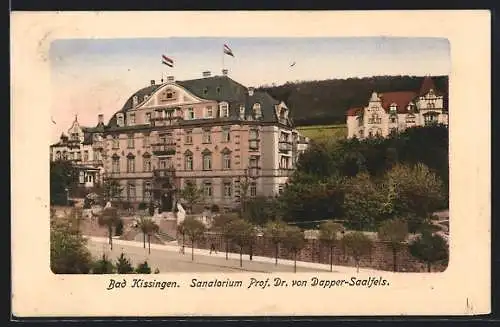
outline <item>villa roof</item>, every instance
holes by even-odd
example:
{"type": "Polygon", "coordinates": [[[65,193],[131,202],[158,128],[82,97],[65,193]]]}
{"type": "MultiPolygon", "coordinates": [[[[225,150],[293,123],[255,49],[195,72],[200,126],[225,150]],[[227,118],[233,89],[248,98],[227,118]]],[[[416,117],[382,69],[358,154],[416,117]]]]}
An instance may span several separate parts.
{"type": "Polygon", "coordinates": [[[405,113],[408,111],[407,108],[408,104],[418,95],[414,92],[408,91],[401,91],[397,92],[387,92],[380,94],[382,101],[382,106],[387,112],[391,105],[396,103],[398,113],[405,113]]]}

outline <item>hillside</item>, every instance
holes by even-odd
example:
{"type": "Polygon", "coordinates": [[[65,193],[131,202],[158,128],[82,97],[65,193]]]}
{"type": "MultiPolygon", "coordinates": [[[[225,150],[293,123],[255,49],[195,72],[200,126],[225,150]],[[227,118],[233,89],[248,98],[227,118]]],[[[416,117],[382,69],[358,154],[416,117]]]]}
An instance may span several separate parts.
{"type": "MultiPolygon", "coordinates": [[[[418,90],[424,77],[412,76],[374,76],[376,77],[360,78],[336,79],[313,81],[288,82],[278,86],[263,86],[258,89],[266,91],[278,100],[285,101],[291,110],[294,123],[298,126],[333,124],[345,124],[345,112],[351,107],[365,106],[372,92],[405,91],[418,90]]],[[[448,76],[435,76],[434,81],[436,86],[441,92],[448,93],[448,76]]]]}

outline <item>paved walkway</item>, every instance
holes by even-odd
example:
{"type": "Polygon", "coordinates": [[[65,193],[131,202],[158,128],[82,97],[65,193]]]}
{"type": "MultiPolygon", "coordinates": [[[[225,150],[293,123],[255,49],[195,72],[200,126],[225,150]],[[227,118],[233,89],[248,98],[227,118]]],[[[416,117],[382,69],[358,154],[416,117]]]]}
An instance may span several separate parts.
{"type": "MultiPolygon", "coordinates": [[[[151,254],[148,254],[148,250],[143,248],[143,243],[135,241],[113,240],[113,251],[110,251],[107,238],[100,237],[86,236],[89,240],[88,248],[95,257],[101,256],[104,251],[114,262],[122,251],[130,259],[134,265],[147,259],[153,271],[156,267],[162,272],[237,272],[248,271],[268,273],[273,272],[293,272],[294,261],[290,260],[278,259],[278,265],[275,265],[275,259],[266,257],[254,256],[251,262],[248,255],[243,254],[243,268],[240,267],[240,257],[239,253],[229,253],[227,261],[225,252],[211,253],[206,249],[194,249],[194,261],[191,261],[191,248],[186,247],[184,255],[179,252],[180,248],[176,243],[163,245],[157,244],[151,244],[151,254]]],[[[330,266],[325,264],[297,261],[297,272],[330,272],[330,266]]],[[[356,267],[334,266],[332,272],[346,274],[356,274],[356,267]]],[[[374,273],[379,274],[381,271],[360,268],[360,273],[374,273]]]]}

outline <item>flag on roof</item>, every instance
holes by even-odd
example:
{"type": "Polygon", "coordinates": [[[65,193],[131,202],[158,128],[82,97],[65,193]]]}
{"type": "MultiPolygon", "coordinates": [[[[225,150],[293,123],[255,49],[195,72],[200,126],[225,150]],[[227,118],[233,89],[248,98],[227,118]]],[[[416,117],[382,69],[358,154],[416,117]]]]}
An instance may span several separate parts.
{"type": "Polygon", "coordinates": [[[165,55],[162,55],[162,63],[170,67],[173,67],[174,63],[173,59],[170,58],[165,55]]]}
{"type": "Polygon", "coordinates": [[[230,56],[234,57],[234,55],[232,51],[228,45],[226,44],[224,44],[223,50],[224,54],[230,55],[230,56]]]}

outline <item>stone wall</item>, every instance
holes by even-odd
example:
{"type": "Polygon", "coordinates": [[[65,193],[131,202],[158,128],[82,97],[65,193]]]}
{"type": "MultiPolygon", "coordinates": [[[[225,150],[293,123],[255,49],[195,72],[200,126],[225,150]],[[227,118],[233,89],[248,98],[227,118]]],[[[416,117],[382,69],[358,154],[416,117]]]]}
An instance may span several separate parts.
{"type": "MultiPolygon", "coordinates": [[[[361,258],[360,267],[389,271],[393,271],[393,252],[388,243],[380,241],[374,241],[371,252],[361,258]]],[[[302,250],[297,255],[297,260],[301,261],[328,264],[330,263],[330,253],[329,248],[317,240],[313,239],[309,239],[302,250]]],[[[427,272],[427,266],[411,255],[408,250],[407,246],[404,245],[397,253],[397,270],[400,272],[427,272]]],[[[275,247],[270,240],[264,237],[256,237],[253,248],[253,255],[258,256],[271,257],[275,257],[275,247]]],[[[213,242],[218,252],[225,252],[225,242],[222,235],[214,233],[206,233],[204,239],[194,243],[196,248],[200,248],[209,249],[213,242]]],[[[349,254],[341,245],[334,248],[333,257],[333,264],[341,266],[356,266],[355,262],[349,254]]],[[[280,245],[278,259],[284,259],[293,260],[293,254],[284,247],[280,245]]],[[[446,269],[446,265],[440,264],[436,264],[430,269],[434,272],[441,272],[446,269]]],[[[239,252],[239,247],[233,244],[229,244],[229,252],[239,252]]],[[[251,252],[248,246],[244,248],[243,253],[248,255],[251,252]]],[[[187,237],[185,241],[186,246],[191,246],[190,242],[187,237]]],[[[177,242],[182,243],[182,239],[180,237],[177,242]]]]}

